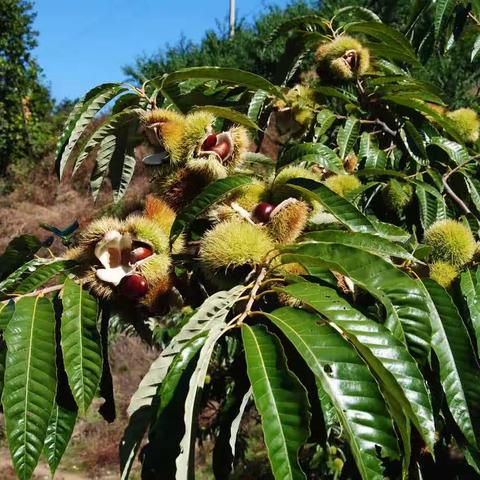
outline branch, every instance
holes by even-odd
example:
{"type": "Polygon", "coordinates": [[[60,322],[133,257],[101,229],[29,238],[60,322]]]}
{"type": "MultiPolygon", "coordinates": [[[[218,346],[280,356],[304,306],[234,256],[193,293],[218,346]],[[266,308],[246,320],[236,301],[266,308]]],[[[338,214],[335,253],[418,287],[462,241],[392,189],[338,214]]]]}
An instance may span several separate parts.
{"type": "Polygon", "coordinates": [[[445,189],[447,192],[456,203],[462,208],[465,213],[470,214],[471,212],[467,205],[458,197],[448,184],[446,178],[442,176],[442,181],[445,189]]]}
{"type": "Polygon", "coordinates": [[[250,313],[258,291],[267,272],[267,268],[263,267],[260,272],[250,293],[248,301],[244,311],[240,316],[236,322],[237,325],[241,325],[245,319],[250,313]]]}
{"type": "Polygon", "coordinates": [[[14,296],[16,294],[12,294],[12,299],[8,299],[0,302],[2,304],[7,303],[11,300],[13,299],[14,301],[15,302],[22,298],[27,297],[38,296],[42,296],[52,292],[61,290],[63,288],[63,284],[58,284],[60,285],[56,285],[42,289],[36,290],[32,292],[25,294],[21,294],[14,296]]]}

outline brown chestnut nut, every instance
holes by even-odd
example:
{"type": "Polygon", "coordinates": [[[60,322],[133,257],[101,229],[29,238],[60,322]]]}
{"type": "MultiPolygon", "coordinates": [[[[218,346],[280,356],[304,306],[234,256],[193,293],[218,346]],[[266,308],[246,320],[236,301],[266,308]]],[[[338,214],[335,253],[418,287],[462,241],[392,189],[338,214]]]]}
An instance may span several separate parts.
{"type": "Polygon", "coordinates": [[[135,273],[130,275],[124,276],[119,285],[119,290],[121,294],[132,300],[138,300],[144,296],[148,290],[148,286],[147,282],[143,276],[135,273]]]}
{"type": "Polygon", "coordinates": [[[261,223],[267,223],[270,219],[271,214],[275,207],[275,206],[269,203],[265,202],[259,202],[254,208],[252,213],[252,217],[256,222],[261,223]]]}

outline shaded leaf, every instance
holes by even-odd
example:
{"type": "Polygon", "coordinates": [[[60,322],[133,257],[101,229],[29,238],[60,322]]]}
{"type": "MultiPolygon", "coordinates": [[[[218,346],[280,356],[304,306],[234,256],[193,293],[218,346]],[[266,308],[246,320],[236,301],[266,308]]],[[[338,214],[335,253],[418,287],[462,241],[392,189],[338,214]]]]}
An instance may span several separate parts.
{"type": "Polygon", "coordinates": [[[77,404],[81,413],[85,413],[95,394],[99,384],[102,366],[102,360],[100,340],[96,325],[98,309],[97,300],[84,290],[82,285],[68,278],[65,282],[62,299],[63,303],[63,312],[61,322],[61,342],[64,362],[69,384],[77,404]]]}

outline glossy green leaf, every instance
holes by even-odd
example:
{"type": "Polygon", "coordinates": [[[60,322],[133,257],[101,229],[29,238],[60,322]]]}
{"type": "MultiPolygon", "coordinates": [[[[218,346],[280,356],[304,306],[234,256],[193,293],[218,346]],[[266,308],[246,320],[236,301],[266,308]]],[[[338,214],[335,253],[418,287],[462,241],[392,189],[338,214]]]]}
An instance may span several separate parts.
{"type": "Polygon", "coordinates": [[[390,415],[374,378],[366,365],[354,348],[335,330],[328,324],[319,322],[319,316],[302,310],[285,307],[266,315],[282,332],[291,342],[316,376],[332,403],[350,447],[359,471],[363,479],[374,480],[383,480],[383,468],[377,454],[377,446],[382,457],[398,458],[398,445],[390,415]]]}
{"type": "Polygon", "coordinates": [[[401,408],[423,436],[431,451],[433,451],[435,428],[431,403],[426,384],[414,358],[409,354],[404,344],[397,339],[382,325],[366,317],[359,311],[354,308],[333,289],[308,282],[304,282],[286,286],[283,291],[309,305],[335,325],[340,328],[344,337],[348,339],[357,350],[378,379],[382,392],[388,392],[395,397],[401,408]]]}
{"type": "Polygon", "coordinates": [[[416,185],[415,191],[418,201],[421,225],[425,229],[429,228],[434,223],[439,220],[446,219],[447,215],[445,200],[441,194],[429,185],[422,182],[417,182],[416,185]],[[437,193],[432,194],[432,190],[437,193]]]}
{"type": "Polygon", "coordinates": [[[339,156],[343,159],[345,159],[346,155],[351,152],[358,138],[360,129],[360,124],[359,120],[353,117],[349,117],[343,126],[338,130],[337,137],[337,142],[339,149],[339,156]]]}
{"type": "Polygon", "coordinates": [[[193,67],[182,69],[151,81],[155,84],[159,83],[163,89],[182,81],[194,79],[213,80],[219,80],[228,83],[244,86],[252,90],[262,90],[276,96],[279,94],[279,88],[261,76],[245,71],[239,69],[222,67],[208,67],[193,67]]]}
{"type": "Polygon", "coordinates": [[[5,385],[2,398],[5,416],[6,432],[13,465],[19,479],[24,480],[30,479],[37,464],[42,451],[56,392],[55,333],[55,317],[53,307],[46,297],[24,297],[17,302],[14,316],[9,322],[5,335],[7,350],[5,374],[5,385]]]}
{"type": "Polygon", "coordinates": [[[216,117],[225,119],[230,121],[236,124],[241,125],[249,129],[256,130],[260,130],[259,126],[248,116],[231,108],[219,106],[211,105],[202,105],[201,107],[197,107],[191,110],[194,111],[208,111],[215,115],[216,117]]]}
{"type": "Polygon", "coordinates": [[[312,242],[285,247],[282,251],[282,262],[297,262],[303,265],[308,271],[309,266],[326,266],[348,277],[356,284],[369,292],[385,306],[387,313],[386,325],[400,341],[406,341],[410,351],[419,361],[425,361],[430,351],[431,327],[428,321],[429,311],[427,304],[428,297],[425,293],[421,284],[393,265],[382,258],[364,251],[345,245],[316,243],[312,242]]]}
{"type": "Polygon", "coordinates": [[[315,131],[316,135],[319,137],[325,134],[330,128],[336,120],[336,115],[332,111],[327,109],[322,109],[317,115],[316,119],[317,123],[317,127],[315,131]]]}
{"type": "Polygon", "coordinates": [[[479,430],[480,410],[480,379],[479,368],[467,330],[457,309],[452,299],[445,289],[433,281],[428,279],[423,282],[429,294],[429,316],[432,326],[432,347],[438,359],[440,370],[440,379],[450,411],[458,426],[469,443],[474,447],[478,445],[476,435],[479,430]]]}
{"type": "Polygon", "coordinates": [[[102,368],[102,359],[100,339],[97,327],[98,306],[97,300],[84,290],[82,284],[67,278],[65,282],[62,299],[63,303],[63,311],[61,321],[61,343],[65,367],[70,388],[81,413],[85,413],[93,398],[99,385],[102,368]]]}
{"type": "Polygon", "coordinates": [[[467,149],[462,145],[453,141],[447,139],[443,137],[433,137],[430,141],[429,145],[433,145],[439,148],[445,152],[450,159],[454,162],[455,166],[467,162],[471,159],[467,149]]]}
{"type": "Polygon", "coordinates": [[[242,327],[242,336],[247,366],[247,373],[251,383],[255,405],[261,417],[265,442],[273,474],[276,479],[294,480],[307,478],[299,466],[298,455],[299,448],[307,441],[309,433],[308,427],[310,418],[308,401],[305,389],[300,382],[287,367],[284,352],[278,339],[267,331],[263,326],[249,326],[245,324],[242,327]]]}
{"type": "Polygon", "coordinates": [[[136,392],[132,397],[128,410],[129,415],[133,415],[133,413],[141,408],[150,406],[159,386],[163,381],[174,358],[188,341],[200,334],[209,331],[216,323],[223,323],[230,310],[245,290],[245,286],[237,286],[229,291],[221,291],[216,293],[207,299],[193,316],[188,321],[155,361],[151,365],[149,370],[141,382],[136,392]]]}
{"type": "Polygon", "coordinates": [[[81,136],[85,133],[88,126],[98,112],[109,102],[118,95],[127,90],[124,86],[114,83],[107,83],[98,86],[89,91],[81,101],[75,106],[66,123],[62,134],[57,145],[55,154],[57,175],[61,180],[65,168],[74,148],[81,136]]]}
{"type": "Polygon", "coordinates": [[[43,265],[51,263],[51,259],[38,258],[34,258],[31,260],[27,261],[22,265],[5,278],[0,284],[0,293],[8,293],[12,292],[15,286],[30,274],[43,265]]]}
{"type": "Polygon", "coordinates": [[[14,292],[16,294],[23,294],[31,292],[41,287],[58,274],[67,271],[75,265],[75,262],[63,260],[56,261],[53,261],[40,266],[33,272],[24,279],[15,287],[14,292]]]}
{"type": "Polygon", "coordinates": [[[384,224],[378,221],[375,223],[358,210],[352,203],[337,194],[321,183],[306,179],[296,179],[289,182],[289,185],[300,191],[305,197],[317,201],[323,205],[327,211],[335,216],[339,221],[353,232],[368,233],[375,235],[379,235],[388,239],[397,240],[405,240],[409,238],[409,234],[392,225],[384,224]]]}
{"type": "Polygon", "coordinates": [[[256,124],[264,106],[266,100],[268,96],[267,92],[262,90],[258,90],[252,97],[248,107],[247,116],[252,122],[256,124]]]}
{"type": "Polygon", "coordinates": [[[190,226],[192,222],[196,219],[209,208],[227,194],[242,186],[246,185],[254,181],[250,176],[242,175],[237,175],[221,179],[211,183],[177,216],[172,226],[170,236],[170,241],[174,242],[179,235],[190,226]]]}
{"type": "Polygon", "coordinates": [[[460,286],[462,294],[466,302],[477,342],[477,351],[480,351],[480,267],[476,271],[469,269],[461,273],[460,282],[460,286]]]}
{"type": "Polygon", "coordinates": [[[73,432],[77,417],[77,413],[66,409],[55,403],[49,422],[43,451],[48,463],[51,472],[53,476],[62,458],[73,432]]]}
{"type": "Polygon", "coordinates": [[[319,231],[309,232],[302,237],[301,241],[311,241],[325,243],[336,243],[354,247],[379,256],[401,258],[406,260],[417,261],[416,258],[402,247],[388,240],[372,234],[362,233],[347,232],[339,230],[323,230],[319,231]]]}
{"type": "Polygon", "coordinates": [[[349,32],[362,33],[371,36],[377,40],[383,41],[389,49],[397,49],[401,51],[410,62],[418,63],[418,61],[410,43],[406,37],[399,31],[383,23],[377,22],[359,22],[347,25],[346,30],[349,32]]]}
{"type": "Polygon", "coordinates": [[[365,168],[377,168],[382,169],[386,168],[387,164],[387,157],[385,153],[381,150],[373,139],[371,134],[367,132],[363,132],[360,138],[360,142],[359,153],[360,158],[365,159],[365,168]]]}
{"type": "Polygon", "coordinates": [[[277,170],[287,165],[302,163],[309,164],[316,164],[323,167],[332,172],[341,172],[344,170],[342,161],[335,152],[326,145],[313,143],[302,143],[286,149],[277,162],[277,170]]]}

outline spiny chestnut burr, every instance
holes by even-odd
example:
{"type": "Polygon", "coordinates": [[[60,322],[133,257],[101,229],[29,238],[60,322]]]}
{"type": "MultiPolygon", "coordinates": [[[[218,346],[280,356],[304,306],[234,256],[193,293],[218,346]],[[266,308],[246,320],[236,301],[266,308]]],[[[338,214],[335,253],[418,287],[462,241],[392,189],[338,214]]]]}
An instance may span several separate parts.
{"type": "Polygon", "coordinates": [[[150,247],[146,246],[140,246],[135,248],[130,252],[130,256],[129,260],[130,264],[134,264],[152,255],[153,253],[152,249],[150,247]]]}
{"type": "Polygon", "coordinates": [[[132,300],[138,300],[144,296],[145,296],[148,290],[148,285],[144,277],[141,275],[135,273],[130,275],[125,276],[121,281],[119,285],[119,291],[121,295],[123,295],[132,300]]]}
{"type": "Polygon", "coordinates": [[[210,133],[205,139],[202,145],[202,150],[210,150],[216,145],[217,141],[217,135],[214,133],[210,133]]]}
{"type": "Polygon", "coordinates": [[[275,207],[275,206],[269,203],[265,202],[260,202],[254,208],[252,213],[252,217],[256,222],[261,223],[267,223],[270,219],[271,214],[275,207]]]}

